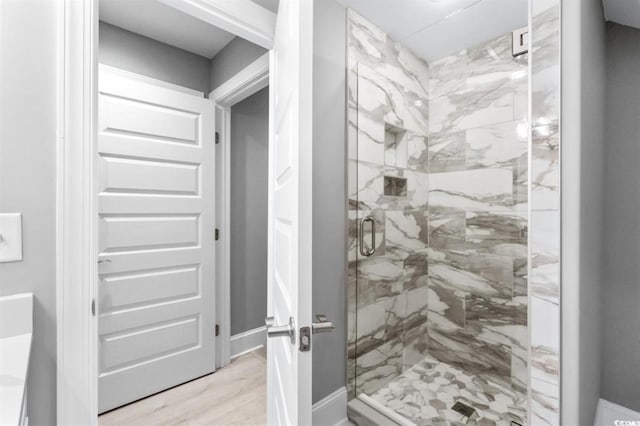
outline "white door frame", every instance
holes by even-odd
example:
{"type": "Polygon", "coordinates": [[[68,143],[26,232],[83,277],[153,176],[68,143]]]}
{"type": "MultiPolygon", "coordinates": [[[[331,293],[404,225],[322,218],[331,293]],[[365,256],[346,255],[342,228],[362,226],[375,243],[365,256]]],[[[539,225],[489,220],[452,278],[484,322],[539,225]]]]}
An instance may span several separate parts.
{"type": "MultiPolygon", "coordinates": [[[[57,100],[56,257],[57,359],[57,425],[97,425],[98,404],[97,367],[97,317],[92,314],[97,293],[97,197],[95,172],[96,156],[98,49],[98,0],[57,0],[57,100]]],[[[276,15],[248,0],[163,0],[169,5],[269,49],[272,47],[276,15]]]]}
{"type": "Polygon", "coordinates": [[[217,272],[216,277],[217,322],[220,326],[220,334],[217,341],[216,366],[222,367],[228,364],[231,356],[230,341],[231,337],[230,326],[230,244],[229,232],[231,222],[230,203],[231,188],[230,183],[230,148],[231,138],[230,131],[231,107],[269,85],[269,53],[267,52],[209,94],[209,99],[215,102],[217,109],[220,113],[221,137],[217,154],[222,158],[221,167],[217,175],[221,182],[222,193],[218,194],[216,200],[221,206],[222,215],[218,220],[221,230],[219,243],[221,247],[217,252],[220,267],[217,272]]]}

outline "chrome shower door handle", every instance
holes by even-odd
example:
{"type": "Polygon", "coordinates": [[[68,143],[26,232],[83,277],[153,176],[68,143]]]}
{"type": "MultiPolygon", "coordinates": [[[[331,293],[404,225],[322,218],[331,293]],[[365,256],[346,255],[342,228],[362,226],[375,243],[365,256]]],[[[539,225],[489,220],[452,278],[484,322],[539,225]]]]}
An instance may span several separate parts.
{"type": "Polygon", "coordinates": [[[359,235],[359,250],[361,255],[366,256],[370,256],[374,254],[376,250],[375,222],[374,218],[370,215],[369,215],[363,219],[360,224],[359,235]],[[367,222],[371,222],[371,247],[368,251],[364,249],[364,229],[367,222]]]}

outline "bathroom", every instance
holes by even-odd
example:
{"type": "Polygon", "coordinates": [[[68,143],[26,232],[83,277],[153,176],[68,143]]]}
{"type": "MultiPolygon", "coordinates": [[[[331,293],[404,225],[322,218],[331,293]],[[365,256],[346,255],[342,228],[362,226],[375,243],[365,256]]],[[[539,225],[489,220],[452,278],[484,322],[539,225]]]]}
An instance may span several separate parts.
{"type": "MultiPolygon", "coordinates": [[[[291,263],[265,262],[270,286],[285,277],[291,290],[287,304],[272,287],[246,310],[261,321],[247,326],[269,336],[266,361],[266,410],[269,424],[338,425],[358,424],[611,425],[616,420],[640,421],[638,339],[638,262],[637,179],[640,76],[640,6],[632,0],[283,0],[270,11],[247,0],[173,1],[183,13],[205,16],[232,34],[250,39],[271,55],[270,78],[286,77],[280,89],[297,90],[293,128],[298,131],[297,145],[283,156],[269,156],[282,173],[261,178],[274,192],[278,178],[295,176],[298,190],[285,213],[296,212],[295,220],[270,221],[264,230],[269,253],[291,263]],[[298,54],[295,73],[274,60],[284,51],[298,54]],[[297,226],[294,233],[269,234],[281,224],[297,226]],[[287,251],[281,235],[294,237],[296,250],[287,251]],[[292,7],[298,15],[294,21],[281,19],[292,7]],[[277,27],[300,22],[278,33],[277,27]],[[263,326],[262,316],[274,316],[263,326]]],[[[0,77],[0,245],[22,241],[19,256],[8,256],[0,246],[0,349],[16,331],[2,326],[32,310],[19,332],[30,351],[29,362],[20,364],[22,413],[33,424],[96,424],[98,414],[94,364],[97,320],[91,313],[92,294],[105,263],[96,268],[91,202],[88,193],[93,171],[92,132],[95,81],[98,17],[90,2],[0,0],[0,48],[3,54],[0,77]],[[28,293],[29,308],[15,308],[15,295],[28,293]]],[[[239,400],[229,403],[240,414],[258,406],[239,400]]],[[[269,137],[281,122],[270,103],[269,137]]],[[[272,192],[264,211],[278,214],[272,192]]]]}

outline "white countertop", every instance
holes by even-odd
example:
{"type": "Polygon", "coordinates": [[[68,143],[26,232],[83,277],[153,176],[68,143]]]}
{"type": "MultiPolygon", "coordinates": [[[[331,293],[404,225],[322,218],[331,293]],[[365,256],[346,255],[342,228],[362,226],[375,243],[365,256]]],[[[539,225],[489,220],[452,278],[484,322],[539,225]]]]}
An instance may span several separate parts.
{"type": "Polygon", "coordinates": [[[0,425],[19,425],[22,418],[22,410],[26,393],[26,384],[32,340],[33,297],[31,293],[0,297],[0,425]]]}
{"type": "Polygon", "coordinates": [[[25,395],[27,374],[31,347],[32,333],[19,335],[10,337],[0,338],[0,425],[18,425],[22,416],[23,399],[25,395]]]}

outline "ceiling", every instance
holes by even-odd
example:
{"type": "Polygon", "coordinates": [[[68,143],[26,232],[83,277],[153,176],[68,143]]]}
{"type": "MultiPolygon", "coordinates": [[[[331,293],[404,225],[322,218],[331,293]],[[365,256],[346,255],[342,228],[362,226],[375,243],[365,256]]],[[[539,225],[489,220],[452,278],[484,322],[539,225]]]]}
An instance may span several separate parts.
{"type": "Polygon", "coordinates": [[[127,30],[196,54],[208,58],[212,58],[236,36],[232,34],[222,30],[196,18],[181,12],[157,0],[100,0],[99,16],[100,20],[127,30]]]}
{"type": "Polygon", "coordinates": [[[620,24],[638,28],[640,28],[640,0],[603,0],[605,16],[607,20],[620,24]]]}
{"type": "Polygon", "coordinates": [[[269,10],[272,12],[277,14],[279,0],[252,0],[252,1],[269,10]]]}
{"type": "Polygon", "coordinates": [[[428,62],[498,37],[519,28],[527,26],[528,20],[528,0],[337,0],[342,4],[355,10],[388,33],[390,37],[406,46],[428,62]]]}

